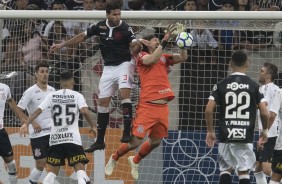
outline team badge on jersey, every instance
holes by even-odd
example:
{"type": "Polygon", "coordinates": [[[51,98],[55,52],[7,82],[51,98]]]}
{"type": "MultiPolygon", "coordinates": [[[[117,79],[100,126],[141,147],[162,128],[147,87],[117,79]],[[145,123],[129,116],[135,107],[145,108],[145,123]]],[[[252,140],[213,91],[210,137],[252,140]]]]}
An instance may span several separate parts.
{"type": "Polygon", "coordinates": [[[137,132],[141,134],[144,132],[144,128],[143,125],[138,125],[137,132]]]}
{"type": "Polygon", "coordinates": [[[34,155],[37,157],[41,156],[41,152],[39,148],[36,148],[34,151],[34,155]]]}

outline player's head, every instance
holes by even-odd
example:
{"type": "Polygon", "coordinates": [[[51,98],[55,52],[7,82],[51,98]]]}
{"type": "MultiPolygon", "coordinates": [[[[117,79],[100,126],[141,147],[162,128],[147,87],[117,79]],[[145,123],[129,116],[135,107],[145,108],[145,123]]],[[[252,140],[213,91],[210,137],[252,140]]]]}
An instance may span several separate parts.
{"type": "Polygon", "coordinates": [[[46,84],[48,83],[49,73],[49,66],[47,62],[46,61],[42,61],[38,63],[35,67],[35,75],[37,82],[42,84],[46,84]]]}
{"type": "Polygon", "coordinates": [[[75,83],[74,80],[73,74],[72,72],[68,70],[65,70],[61,72],[60,77],[60,81],[62,89],[73,89],[74,83],[75,83]]]}
{"type": "Polygon", "coordinates": [[[108,0],[106,4],[106,14],[108,21],[108,22],[111,27],[118,26],[120,24],[121,16],[121,5],[120,1],[114,0],[108,0]]]}
{"type": "Polygon", "coordinates": [[[149,53],[155,52],[153,51],[160,45],[160,41],[159,40],[156,36],[157,35],[150,35],[143,38],[144,39],[149,41],[149,44],[148,45],[144,45],[143,43],[143,47],[142,51],[149,53]]]}
{"type": "Polygon", "coordinates": [[[271,82],[273,82],[276,77],[277,77],[278,73],[278,67],[275,65],[269,62],[265,62],[263,66],[259,72],[259,81],[261,84],[265,84],[271,82]]]}
{"type": "Polygon", "coordinates": [[[230,65],[232,69],[241,69],[239,70],[243,69],[246,70],[248,66],[248,58],[247,54],[243,51],[239,50],[235,51],[234,51],[231,57],[230,65]]]}

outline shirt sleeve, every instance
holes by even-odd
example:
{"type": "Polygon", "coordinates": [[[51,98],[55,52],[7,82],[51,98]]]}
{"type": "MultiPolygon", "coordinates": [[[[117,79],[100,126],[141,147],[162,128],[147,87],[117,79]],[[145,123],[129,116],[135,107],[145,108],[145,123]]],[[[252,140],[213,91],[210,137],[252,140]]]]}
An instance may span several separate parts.
{"type": "Polygon", "coordinates": [[[260,89],[258,85],[257,86],[255,90],[255,96],[256,104],[258,104],[262,102],[265,102],[266,101],[263,95],[263,93],[260,89]]]}
{"type": "Polygon", "coordinates": [[[209,97],[209,100],[214,100],[218,105],[219,101],[219,97],[217,85],[216,83],[213,87],[212,91],[209,97]]]}
{"type": "Polygon", "coordinates": [[[140,52],[142,53],[139,53],[137,58],[136,61],[136,65],[143,65],[143,58],[145,55],[149,55],[145,52],[140,52]]]}
{"type": "Polygon", "coordinates": [[[32,97],[32,96],[29,91],[30,90],[26,90],[23,94],[23,95],[18,103],[18,104],[17,106],[23,110],[25,110],[30,102],[32,97]]]}
{"type": "Polygon", "coordinates": [[[281,102],[281,91],[276,91],[275,95],[274,96],[273,101],[269,109],[269,111],[273,112],[277,114],[278,114],[280,108],[281,102]]]}
{"type": "Polygon", "coordinates": [[[12,98],[10,88],[11,87],[7,86],[7,95],[6,99],[9,100],[12,98]]]}
{"type": "Polygon", "coordinates": [[[129,42],[129,43],[136,40],[136,37],[131,27],[128,27],[128,31],[127,38],[129,42]]]}
{"type": "Polygon", "coordinates": [[[173,55],[171,54],[163,54],[164,58],[165,57],[167,65],[174,65],[173,55]]]}
{"type": "Polygon", "coordinates": [[[217,48],[218,47],[218,43],[214,38],[212,34],[208,29],[207,32],[206,32],[208,36],[208,40],[206,41],[208,41],[208,45],[213,48],[217,48]]]}
{"type": "Polygon", "coordinates": [[[52,101],[52,93],[49,93],[45,98],[43,101],[38,107],[39,108],[43,111],[49,107],[51,107],[52,101]]]}
{"type": "Polygon", "coordinates": [[[78,103],[77,101],[78,105],[79,110],[80,109],[84,107],[88,107],[88,106],[84,97],[82,96],[84,95],[79,94],[78,99],[78,103]]]}
{"type": "Polygon", "coordinates": [[[92,37],[92,36],[100,34],[99,33],[99,28],[98,24],[93,24],[88,28],[87,29],[85,32],[85,35],[88,37],[92,37]]]}

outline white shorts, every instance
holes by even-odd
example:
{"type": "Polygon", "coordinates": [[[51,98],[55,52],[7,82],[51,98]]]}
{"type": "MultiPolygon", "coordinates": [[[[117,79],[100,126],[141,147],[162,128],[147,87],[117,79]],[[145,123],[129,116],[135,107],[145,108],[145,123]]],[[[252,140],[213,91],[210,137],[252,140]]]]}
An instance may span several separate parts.
{"type": "Polygon", "coordinates": [[[114,96],[115,93],[117,89],[127,88],[131,89],[132,85],[133,78],[134,66],[131,62],[124,62],[117,66],[104,66],[102,75],[100,79],[99,86],[99,98],[104,98],[114,96]]]}
{"type": "Polygon", "coordinates": [[[231,168],[236,169],[239,171],[245,171],[249,170],[254,171],[255,167],[256,159],[255,154],[253,150],[253,144],[249,143],[219,143],[218,148],[218,153],[219,167],[220,171],[224,171],[231,168]]]}

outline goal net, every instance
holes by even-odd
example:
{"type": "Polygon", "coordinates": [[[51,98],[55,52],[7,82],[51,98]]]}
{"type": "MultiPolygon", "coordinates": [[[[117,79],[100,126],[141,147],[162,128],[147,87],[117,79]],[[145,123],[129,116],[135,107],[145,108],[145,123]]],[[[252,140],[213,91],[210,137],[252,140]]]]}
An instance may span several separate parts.
{"type": "MultiPolygon", "coordinates": [[[[169,123],[169,137],[163,140],[162,144],[140,163],[139,170],[139,179],[135,182],[130,175],[130,169],[127,163],[127,157],[134,154],[137,150],[132,151],[127,155],[120,159],[112,176],[107,178],[104,173],[104,167],[110,156],[119,146],[120,136],[123,128],[120,102],[118,93],[111,99],[110,122],[106,137],[106,149],[87,155],[90,161],[85,168],[93,183],[106,184],[130,184],[134,183],[145,184],[170,184],[175,183],[180,184],[199,183],[214,184],[219,182],[219,170],[217,162],[217,148],[211,149],[205,145],[206,128],[204,118],[204,111],[212,86],[229,74],[229,63],[232,52],[238,49],[246,50],[250,61],[249,69],[247,73],[251,78],[257,81],[257,74],[264,63],[268,61],[277,65],[279,69],[278,78],[275,82],[282,87],[282,69],[280,64],[282,23],[277,21],[280,15],[270,12],[266,15],[262,12],[253,12],[252,17],[249,13],[237,20],[235,14],[223,12],[165,12],[122,12],[122,17],[132,28],[139,39],[153,34],[162,39],[165,27],[170,23],[182,23],[187,31],[193,35],[194,39],[193,46],[187,50],[189,56],[186,62],[172,66],[169,74],[169,78],[176,97],[169,105],[170,109],[169,123]],[[270,20],[271,15],[274,19],[270,20]]],[[[34,66],[38,61],[47,60],[50,65],[49,85],[59,88],[59,75],[63,68],[74,71],[76,84],[75,89],[84,95],[91,110],[94,120],[97,115],[97,108],[98,86],[103,67],[103,62],[98,46],[98,37],[89,38],[86,42],[71,47],[63,48],[53,54],[48,53],[48,48],[54,43],[62,43],[84,30],[90,25],[105,18],[105,12],[78,12],[24,11],[2,11],[1,13],[0,25],[4,28],[0,33],[1,54],[0,81],[9,85],[14,99],[18,102],[24,91],[34,83],[34,66]]],[[[35,167],[29,137],[19,137],[19,122],[7,105],[5,109],[4,126],[7,130],[14,150],[18,173],[19,183],[27,183],[30,171],[35,167]]],[[[66,166],[61,168],[59,175],[56,179],[56,184],[78,183],[71,167],[66,166]]],[[[84,147],[92,144],[94,140],[88,133],[87,125],[81,118],[80,127],[84,147]]],[[[138,101],[139,93],[139,85],[138,74],[136,73],[131,97],[135,107],[138,101]]],[[[3,160],[0,160],[0,183],[9,183],[3,160]]],[[[172,39],[164,52],[170,53],[180,52],[172,39]]],[[[252,175],[251,179],[254,184],[255,180],[252,175]]],[[[234,181],[239,180],[234,176],[234,181]]]]}

